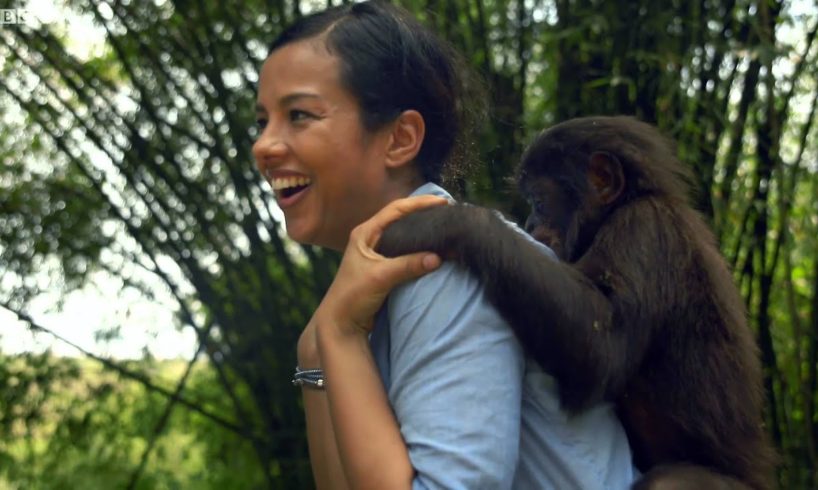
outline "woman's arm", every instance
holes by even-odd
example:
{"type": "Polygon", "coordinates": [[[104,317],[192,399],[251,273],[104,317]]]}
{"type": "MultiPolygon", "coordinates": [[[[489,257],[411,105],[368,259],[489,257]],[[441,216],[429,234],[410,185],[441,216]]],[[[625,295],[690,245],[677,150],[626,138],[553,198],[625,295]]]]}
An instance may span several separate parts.
{"type": "Polygon", "coordinates": [[[410,489],[414,471],[397,422],[390,406],[370,350],[367,335],[345,332],[343,327],[329,322],[318,325],[318,341],[321,361],[325,371],[326,388],[332,425],[334,429],[341,461],[350,487],[357,489],[410,489]]]}
{"type": "Polygon", "coordinates": [[[375,315],[392,288],[404,281],[418,277],[438,267],[441,260],[435,255],[422,253],[387,260],[372,250],[385,225],[419,208],[447,203],[444,199],[426,196],[395,201],[354,230],[336,277],[299,341],[299,364],[304,368],[322,367],[326,384],[326,392],[303,388],[311,463],[318,488],[393,489],[410,488],[414,472],[396,420],[390,407],[368,344],[368,334],[372,327],[375,315]]]}
{"type": "MultiPolygon", "coordinates": [[[[312,388],[304,385],[302,392],[306,423],[309,453],[313,475],[317,490],[345,490],[349,488],[340,458],[330,415],[329,404],[326,391],[312,388]]],[[[311,320],[299,339],[298,346],[298,365],[307,368],[321,368],[322,366],[318,352],[315,334],[316,326],[315,322],[311,320]]]]}
{"type": "MultiPolygon", "coordinates": [[[[337,490],[352,488],[393,489],[410,488],[413,472],[407,451],[387,399],[370,351],[367,336],[349,335],[329,322],[322,329],[321,354],[315,356],[317,361],[301,365],[318,366],[324,370],[326,390],[318,390],[307,387],[302,388],[312,469],[317,488],[337,490]]],[[[310,329],[318,326],[312,321],[310,329]]]]}

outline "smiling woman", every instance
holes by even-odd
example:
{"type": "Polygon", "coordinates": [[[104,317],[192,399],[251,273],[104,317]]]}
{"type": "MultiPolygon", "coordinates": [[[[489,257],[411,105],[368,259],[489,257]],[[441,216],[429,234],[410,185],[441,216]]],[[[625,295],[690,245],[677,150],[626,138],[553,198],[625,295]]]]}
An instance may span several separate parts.
{"type": "Polygon", "coordinates": [[[260,73],[256,111],[260,133],[252,149],[260,172],[269,181],[285,217],[287,233],[298,242],[346,251],[334,281],[299,339],[297,384],[302,387],[312,468],[319,489],[366,488],[389,489],[416,488],[625,488],[634,477],[625,434],[608,405],[569,420],[559,407],[553,380],[526,359],[512,331],[486,299],[481,285],[463,271],[426,252],[388,260],[372,250],[385,226],[414,209],[445,204],[450,197],[440,186],[442,172],[452,165],[467,141],[462,137],[481,98],[467,95],[465,71],[457,53],[401,9],[378,1],[335,7],[301,19],[274,42],[260,73]]]}
{"type": "MultiPolygon", "coordinates": [[[[260,73],[258,103],[258,121],[261,133],[253,149],[260,171],[272,183],[279,204],[285,215],[288,235],[297,241],[342,250],[352,228],[372,215],[390,201],[407,195],[422,182],[413,167],[408,165],[384,165],[393,131],[391,125],[370,133],[361,125],[361,115],[357,99],[341,84],[339,59],[330,54],[323,38],[293,42],[273,51],[264,64],[260,73]],[[384,185],[387,181],[392,184],[386,193],[384,185]],[[395,175],[387,176],[391,169],[395,175]]],[[[406,130],[417,132],[423,124],[406,130]]],[[[409,137],[419,140],[423,132],[409,137]]]]}

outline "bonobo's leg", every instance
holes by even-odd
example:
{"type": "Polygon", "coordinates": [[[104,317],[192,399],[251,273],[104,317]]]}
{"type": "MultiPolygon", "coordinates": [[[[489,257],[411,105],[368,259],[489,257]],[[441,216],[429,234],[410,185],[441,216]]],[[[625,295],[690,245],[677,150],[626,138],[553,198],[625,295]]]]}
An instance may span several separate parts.
{"type": "Polygon", "coordinates": [[[750,490],[750,487],[735,479],[715,472],[705,467],[683,464],[667,465],[655,467],[647,473],[637,482],[632,486],[632,490],[750,490]]]}

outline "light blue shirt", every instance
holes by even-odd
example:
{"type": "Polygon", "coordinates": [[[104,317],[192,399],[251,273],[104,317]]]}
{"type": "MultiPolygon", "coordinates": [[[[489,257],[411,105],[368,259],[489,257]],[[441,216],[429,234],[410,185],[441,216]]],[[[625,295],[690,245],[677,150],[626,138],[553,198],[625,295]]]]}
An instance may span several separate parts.
{"type": "MultiPolygon", "coordinates": [[[[413,489],[489,490],[513,488],[518,490],[627,489],[636,476],[626,436],[610,404],[602,404],[573,417],[560,409],[555,380],[525,355],[512,330],[489,303],[480,284],[464,270],[446,262],[438,270],[395,289],[379,314],[369,342],[416,472],[413,489]]],[[[450,196],[435,184],[426,184],[412,193],[450,196]]],[[[543,245],[544,255],[551,252],[543,245]]]]}

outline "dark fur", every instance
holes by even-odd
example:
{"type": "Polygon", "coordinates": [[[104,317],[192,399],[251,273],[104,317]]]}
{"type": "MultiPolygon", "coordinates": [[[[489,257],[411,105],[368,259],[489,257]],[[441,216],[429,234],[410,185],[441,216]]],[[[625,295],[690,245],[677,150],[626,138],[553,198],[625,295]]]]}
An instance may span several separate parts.
{"type": "Polygon", "coordinates": [[[526,153],[520,172],[520,189],[529,199],[550,201],[550,210],[534,211],[529,221],[536,231],[538,224],[562,220],[567,226],[548,242],[561,252],[561,262],[549,259],[525,237],[503,224],[494,211],[469,205],[439,207],[415,213],[388,227],[379,244],[379,250],[390,257],[416,251],[432,251],[459,262],[482,280],[489,298],[511,325],[530,355],[558,380],[563,406],[575,412],[603,399],[615,401],[630,440],[637,466],[648,473],[637,488],[740,488],[769,489],[774,457],[763,428],[761,367],[754,337],[747,324],[744,305],[710,230],[688,202],[687,176],[668,142],[652,127],[626,117],[596,117],[571,120],[543,133],[526,153]],[[590,196],[587,180],[590,155],[603,151],[621,170],[623,184],[614,201],[597,204],[590,196]],[[546,196],[539,195],[548,183],[556,192],[546,196]]]}

